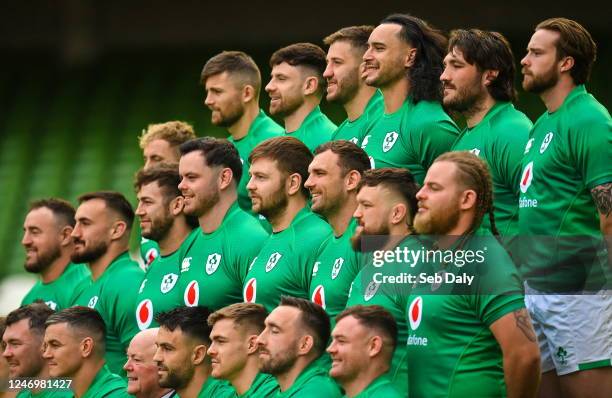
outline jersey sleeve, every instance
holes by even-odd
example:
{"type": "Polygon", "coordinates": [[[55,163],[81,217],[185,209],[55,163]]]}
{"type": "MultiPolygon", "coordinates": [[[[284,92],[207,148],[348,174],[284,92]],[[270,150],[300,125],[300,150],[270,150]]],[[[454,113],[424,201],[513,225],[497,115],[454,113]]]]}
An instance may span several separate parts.
{"type": "Polygon", "coordinates": [[[612,121],[607,114],[607,118],[603,116],[599,117],[592,117],[574,122],[569,132],[569,136],[570,156],[587,187],[591,189],[598,185],[612,181],[612,167],[610,167],[610,161],[612,158],[612,121]]]}
{"type": "Polygon", "coordinates": [[[259,222],[253,218],[253,224],[249,229],[244,231],[244,235],[240,234],[239,239],[233,240],[232,249],[236,251],[233,270],[235,280],[242,286],[246,281],[246,277],[248,273],[250,266],[261,250],[267,239],[268,235],[259,222]],[[243,238],[248,235],[248,239],[243,238]]]}
{"type": "Polygon", "coordinates": [[[317,255],[322,249],[331,233],[331,229],[317,228],[309,228],[310,230],[303,230],[302,234],[295,230],[296,234],[294,237],[295,243],[294,247],[298,248],[299,266],[300,271],[299,278],[300,284],[308,296],[310,290],[310,286],[314,265],[317,259],[317,255]]]}
{"type": "Polygon", "coordinates": [[[506,187],[517,196],[519,195],[520,180],[521,172],[521,164],[526,144],[528,140],[531,124],[527,120],[524,124],[514,123],[509,127],[509,130],[501,132],[499,140],[494,140],[494,158],[500,160],[489,167],[498,167],[497,175],[501,176],[503,182],[506,187]]]}

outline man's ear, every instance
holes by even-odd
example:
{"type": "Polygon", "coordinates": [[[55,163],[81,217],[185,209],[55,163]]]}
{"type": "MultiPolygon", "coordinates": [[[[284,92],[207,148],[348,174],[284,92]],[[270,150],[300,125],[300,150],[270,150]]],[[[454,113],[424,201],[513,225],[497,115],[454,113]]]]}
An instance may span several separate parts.
{"type": "Polygon", "coordinates": [[[91,356],[94,350],[94,348],[95,344],[92,337],[86,337],[81,340],[79,347],[81,357],[86,358],[91,356]]]}
{"type": "Polygon", "coordinates": [[[574,58],[570,56],[567,56],[560,60],[560,72],[569,72],[574,66],[575,62],[574,58]]]}
{"type": "Polygon", "coordinates": [[[178,196],[171,200],[170,205],[170,211],[173,217],[176,217],[182,213],[184,206],[184,200],[183,196],[178,196]]]}
{"type": "Polygon", "coordinates": [[[197,366],[201,364],[206,358],[206,354],[208,347],[205,345],[201,344],[194,347],[191,357],[192,363],[197,366]]]}
{"type": "Polygon", "coordinates": [[[302,187],[302,178],[300,174],[298,173],[294,173],[290,175],[286,179],[285,183],[286,191],[289,196],[292,196],[300,192],[300,191],[302,187]]]}
{"type": "Polygon", "coordinates": [[[226,167],[222,169],[219,173],[218,180],[218,185],[220,190],[223,190],[228,188],[233,181],[233,173],[231,169],[226,167]]]}
{"type": "Polygon", "coordinates": [[[401,223],[406,219],[408,210],[406,204],[400,202],[393,206],[393,207],[390,214],[390,220],[391,224],[396,225],[401,223]]]}
{"type": "Polygon", "coordinates": [[[113,224],[111,228],[111,237],[110,235],[111,240],[118,240],[122,238],[126,232],[127,230],[127,223],[122,220],[118,220],[113,223],[113,224]]]}
{"type": "Polygon", "coordinates": [[[410,47],[409,51],[408,49],[408,54],[406,55],[404,64],[405,68],[409,68],[413,66],[415,64],[416,60],[417,53],[417,49],[413,47],[410,47]]]}
{"type": "Polygon", "coordinates": [[[73,230],[73,227],[66,225],[60,231],[60,246],[65,247],[73,243],[73,238],[72,240],[71,234],[73,230]]]}
{"type": "Polygon", "coordinates": [[[499,74],[499,70],[486,70],[483,74],[483,83],[486,87],[487,86],[491,85],[497,78],[499,74]]]}
{"type": "Polygon", "coordinates": [[[306,355],[311,352],[314,346],[314,340],[313,336],[309,335],[305,335],[299,340],[298,345],[299,343],[298,350],[298,355],[306,355]]]}
{"type": "Polygon", "coordinates": [[[463,191],[460,201],[460,209],[463,210],[468,210],[472,208],[475,208],[477,204],[477,195],[475,191],[471,189],[470,189],[463,191]]]}
{"type": "Polygon", "coordinates": [[[247,103],[254,100],[257,97],[255,88],[252,85],[248,84],[242,88],[242,92],[241,99],[243,103],[247,103]]]}
{"type": "Polygon", "coordinates": [[[358,186],[361,179],[361,175],[358,171],[354,170],[350,170],[345,177],[345,187],[348,192],[351,192],[356,190],[358,186]]]}
{"type": "Polygon", "coordinates": [[[250,335],[247,340],[247,354],[250,355],[257,353],[258,349],[257,340],[258,335],[250,335]]]}
{"type": "Polygon", "coordinates": [[[315,76],[307,76],[305,80],[303,86],[303,92],[304,96],[307,96],[315,94],[317,92],[319,84],[318,78],[315,76]]]}

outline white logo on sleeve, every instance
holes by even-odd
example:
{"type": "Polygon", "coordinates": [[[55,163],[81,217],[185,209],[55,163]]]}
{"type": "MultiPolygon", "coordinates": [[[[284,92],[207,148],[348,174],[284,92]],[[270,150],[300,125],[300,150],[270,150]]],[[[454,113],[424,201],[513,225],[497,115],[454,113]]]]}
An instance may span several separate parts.
{"type": "Polygon", "coordinates": [[[165,294],[172,290],[178,280],[178,275],[173,273],[170,273],[163,276],[160,287],[161,292],[165,294]]]}
{"type": "Polygon", "coordinates": [[[526,193],[532,182],[533,176],[533,160],[526,165],[526,166],[523,171],[520,182],[520,189],[522,193],[526,193]]]}
{"type": "Polygon", "coordinates": [[[362,142],[361,147],[363,149],[365,149],[368,144],[369,140],[369,139],[371,136],[371,134],[369,134],[365,136],[362,142]]]}
{"type": "Polygon", "coordinates": [[[181,273],[189,271],[191,263],[192,257],[187,257],[183,259],[181,266],[181,273]]]}
{"type": "Polygon", "coordinates": [[[265,269],[266,272],[270,272],[277,264],[283,255],[277,252],[273,252],[270,256],[266,264],[265,269]]]}
{"type": "Polygon", "coordinates": [[[540,154],[543,154],[546,150],[550,144],[554,136],[553,132],[548,132],[544,138],[540,148],[540,154]]]}
{"type": "Polygon", "coordinates": [[[212,275],[217,269],[221,261],[221,254],[215,253],[213,253],[208,256],[205,268],[206,272],[208,275],[212,275]]]}
{"type": "Polygon", "coordinates": [[[476,148],[475,148],[471,150],[470,151],[470,152],[477,156],[479,156],[480,152],[480,149],[476,148]]]}
{"type": "Polygon", "coordinates": [[[55,310],[56,310],[58,306],[57,303],[56,303],[52,301],[46,301],[45,303],[50,309],[55,310]]]}
{"type": "Polygon", "coordinates": [[[384,139],[382,148],[383,152],[387,152],[392,149],[392,148],[396,142],[398,137],[399,136],[397,132],[394,131],[392,132],[387,133],[384,139]]]}
{"type": "Polygon", "coordinates": [[[88,303],[88,307],[94,309],[98,301],[98,296],[92,296],[88,303]]]}
{"type": "Polygon", "coordinates": [[[530,150],[533,144],[534,139],[532,138],[528,140],[524,151],[524,154],[527,154],[530,150]]]}
{"type": "Polygon", "coordinates": [[[419,326],[421,322],[422,317],[423,303],[422,297],[418,296],[411,303],[408,310],[408,317],[411,329],[416,330],[419,326]]]}

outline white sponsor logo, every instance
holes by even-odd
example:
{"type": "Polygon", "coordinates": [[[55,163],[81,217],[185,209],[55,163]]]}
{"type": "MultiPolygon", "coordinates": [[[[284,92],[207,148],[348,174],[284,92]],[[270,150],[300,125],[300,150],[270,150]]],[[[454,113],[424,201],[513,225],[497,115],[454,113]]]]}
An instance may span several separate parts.
{"type": "Polygon", "coordinates": [[[320,261],[316,261],[314,264],[312,273],[312,277],[316,276],[318,272],[319,267],[321,262],[320,261]]]}
{"type": "Polygon", "coordinates": [[[397,140],[398,136],[399,136],[397,132],[394,131],[392,132],[387,133],[384,139],[382,148],[383,152],[387,152],[392,149],[392,148],[397,140]]]}
{"type": "Polygon", "coordinates": [[[533,178],[533,160],[526,165],[526,166],[523,171],[520,182],[520,189],[522,193],[526,193],[532,182],[533,178]]]}
{"type": "Polygon", "coordinates": [[[470,152],[477,156],[479,156],[480,152],[480,149],[476,148],[475,148],[471,150],[470,151],[470,152]]]}
{"type": "Polygon", "coordinates": [[[544,154],[543,153],[548,147],[552,140],[554,136],[553,132],[548,132],[544,138],[540,148],[540,154],[544,154]]]}
{"type": "Polygon", "coordinates": [[[205,268],[206,272],[208,275],[212,275],[217,269],[221,261],[221,254],[215,253],[213,253],[208,256],[205,268]]]}
{"type": "Polygon", "coordinates": [[[172,290],[178,280],[178,275],[173,273],[171,273],[163,276],[160,287],[161,292],[165,294],[172,290]]]}
{"type": "Polygon", "coordinates": [[[142,282],[139,289],[139,294],[143,292],[145,286],[147,281],[148,281],[148,278],[145,278],[142,282]]]}
{"type": "Polygon", "coordinates": [[[332,279],[336,279],[343,265],[344,261],[344,259],[342,258],[337,258],[334,263],[331,274],[332,279]]]}
{"type": "Polygon", "coordinates": [[[277,252],[273,252],[270,256],[266,264],[265,269],[266,272],[270,272],[277,264],[283,255],[277,252]]]}
{"type": "Polygon", "coordinates": [[[349,141],[357,145],[358,143],[358,139],[356,137],[352,137],[349,141]]]}
{"type": "Polygon", "coordinates": [[[372,136],[369,134],[365,136],[362,142],[361,147],[363,149],[365,149],[368,144],[369,140],[369,138],[372,136]]]}
{"type": "Polygon", "coordinates": [[[255,257],[251,263],[249,267],[249,272],[252,269],[257,259],[257,257],[255,257]]]}
{"type": "Polygon", "coordinates": [[[57,303],[56,303],[52,301],[46,301],[45,303],[50,309],[55,310],[56,310],[58,306],[57,303]]]}

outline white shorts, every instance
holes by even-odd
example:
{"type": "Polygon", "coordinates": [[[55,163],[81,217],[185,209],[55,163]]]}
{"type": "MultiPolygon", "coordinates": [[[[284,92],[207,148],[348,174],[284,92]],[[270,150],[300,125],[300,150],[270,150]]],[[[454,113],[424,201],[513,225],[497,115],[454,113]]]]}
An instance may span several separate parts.
{"type": "Polygon", "coordinates": [[[530,313],[539,343],[541,353],[542,373],[555,369],[559,376],[583,370],[612,366],[612,291],[601,291],[593,295],[577,295],[543,294],[525,284],[526,289],[525,296],[526,306],[530,313]]]}

